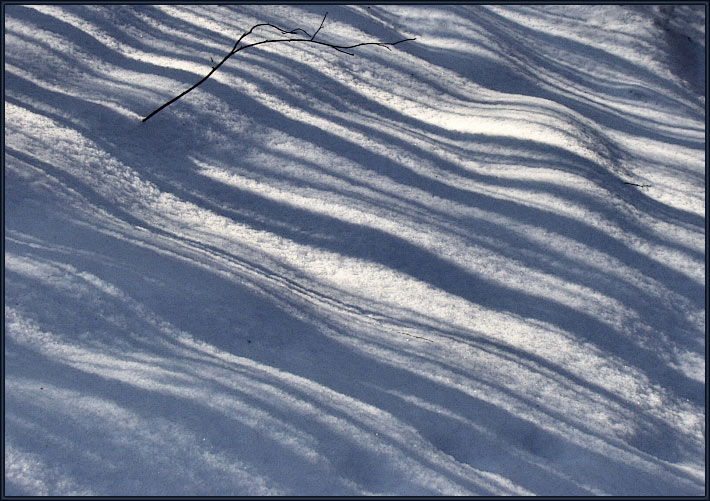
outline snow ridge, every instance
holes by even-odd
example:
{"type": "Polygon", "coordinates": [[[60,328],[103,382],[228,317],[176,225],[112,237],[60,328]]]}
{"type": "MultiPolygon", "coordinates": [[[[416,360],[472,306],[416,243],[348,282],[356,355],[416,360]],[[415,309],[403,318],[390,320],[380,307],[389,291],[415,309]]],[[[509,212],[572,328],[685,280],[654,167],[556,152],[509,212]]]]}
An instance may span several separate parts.
{"type": "Polygon", "coordinates": [[[698,495],[705,493],[705,189],[704,9],[700,6],[547,6],[5,5],[5,353],[6,381],[5,491],[6,495],[698,495]],[[307,45],[268,44],[234,57],[201,86],[142,125],[140,117],[200,79],[241,33],[260,22],[313,29],[328,10],[328,21],[318,36],[332,43],[417,37],[391,51],[369,46],[351,57],[307,45]]]}

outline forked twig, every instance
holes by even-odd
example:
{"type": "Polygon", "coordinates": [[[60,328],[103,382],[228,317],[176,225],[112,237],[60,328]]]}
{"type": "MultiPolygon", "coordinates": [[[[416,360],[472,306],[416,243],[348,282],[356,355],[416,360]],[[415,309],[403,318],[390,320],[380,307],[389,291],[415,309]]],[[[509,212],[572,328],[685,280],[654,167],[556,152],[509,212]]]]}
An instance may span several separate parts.
{"type": "Polygon", "coordinates": [[[311,40],[313,40],[317,34],[321,29],[322,28],[326,18],[327,14],[327,12],[326,12],[323,18],[319,27],[313,35],[312,37],[311,35],[311,40]]]}
{"type": "Polygon", "coordinates": [[[270,23],[260,23],[253,26],[237,40],[232,48],[221,61],[212,67],[211,71],[191,87],[166,102],[142,119],[142,123],[146,121],[154,115],[190,92],[207,80],[215,72],[231,57],[240,51],[249,48],[268,43],[293,42],[303,42],[316,44],[331,48],[339,52],[350,55],[355,55],[347,50],[368,45],[375,45],[391,50],[390,47],[406,41],[412,41],[417,38],[412,38],[404,39],[393,42],[363,42],[347,46],[338,45],[317,41],[314,39],[323,26],[328,12],[326,12],[319,27],[311,37],[305,30],[298,28],[288,31],[270,23]],[[263,26],[272,27],[284,35],[294,35],[300,32],[309,38],[294,38],[272,39],[264,40],[246,45],[238,46],[244,38],[253,33],[254,30],[263,26]]]}

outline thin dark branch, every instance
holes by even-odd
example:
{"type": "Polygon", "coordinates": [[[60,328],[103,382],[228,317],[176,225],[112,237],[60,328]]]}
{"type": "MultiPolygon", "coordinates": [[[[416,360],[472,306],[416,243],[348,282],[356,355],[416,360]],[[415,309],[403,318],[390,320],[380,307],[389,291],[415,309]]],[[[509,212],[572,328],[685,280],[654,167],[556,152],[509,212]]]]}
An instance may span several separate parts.
{"type": "Polygon", "coordinates": [[[231,51],[236,51],[238,44],[247,36],[253,33],[255,29],[260,27],[265,26],[271,27],[277,30],[283,34],[295,34],[300,31],[310,38],[309,33],[299,28],[289,31],[283,29],[277,26],[270,23],[260,23],[255,25],[248,31],[242,34],[240,38],[236,41],[231,51]]]}
{"type": "Polygon", "coordinates": [[[327,12],[326,11],[319,27],[310,39],[314,41],[315,37],[319,31],[320,31],[324,24],[325,20],[327,16],[327,12]]]}
{"type": "Polygon", "coordinates": [[[403,42],[415,40],[417,38],[410,38],[387,43],[383,42],[364,42],[348,46],[341,46],[313,40],[322,27],[327,15],[327,11],[317,31],[311,36],[304,30],[298,28],[288,31],[282,29],[270,23],[262,23],[255,25],[248,31],[241,35],[232,48],[224,57],[221,61],[212,67],[211,71],[191,87],[179,94],[162,105],[143,118],[142,122],[146,121],[154,115],[190,92],[203,83],[227,61],[231,57],[235,54],[244,49],[268,43],[291,42],[303,42],[321,45],[352,56],[354,53],[344,50],[369,45],[374,45],[386,48],[391,51],[390,47],[403,42]],[[298,31],[304,33],[308,38],[296,38],[274,39],[264,40],[239,47],[240,42],[257,28],[262,26],[266,26],[274,28],[283,34],[296,34],[298,31]]]}
{"type": "Polygon", "coordinates": [[[651,185],[647,184],[640,184],[629,182],[624,182],[624,184],[640,187],[651,187],[651,185]]]}
{"type": "Polygon", "coordinates": [[[262,23],[252,27],[247,34],[250,34],[254,28],[258,27],[265,26],[271,27],[277,30],[283,34],[295,34],[301,32],[308,37],[312,37],[309,33],[302,29],[298,28],[288,31],[270,23],[262,23]]]}

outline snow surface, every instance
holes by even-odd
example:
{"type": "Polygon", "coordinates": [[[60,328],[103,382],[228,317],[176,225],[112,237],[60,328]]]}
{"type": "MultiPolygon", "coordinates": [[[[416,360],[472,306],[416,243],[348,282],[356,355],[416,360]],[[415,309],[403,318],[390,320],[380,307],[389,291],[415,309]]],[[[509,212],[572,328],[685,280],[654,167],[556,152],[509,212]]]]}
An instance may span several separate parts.
{"type": "MultiPolygon", "coordinates": [[[[705,6],[612,6],[4,5],[5,39],[5,493],[28,495],[415,495],[703,495],[705,491],[705,6]],[[317,39],[339,44],[417,37],[392,49],[360,46],[353,57],[311,44],[267,44],[238,53],[196,90],[143,123],[139,119],[201,78],[252,25],[263,22],[314,32],[327,10],[327,20],[317,39]]],[[[274,32],[262,27],[249,39],[255,41],[274,32]]]]}

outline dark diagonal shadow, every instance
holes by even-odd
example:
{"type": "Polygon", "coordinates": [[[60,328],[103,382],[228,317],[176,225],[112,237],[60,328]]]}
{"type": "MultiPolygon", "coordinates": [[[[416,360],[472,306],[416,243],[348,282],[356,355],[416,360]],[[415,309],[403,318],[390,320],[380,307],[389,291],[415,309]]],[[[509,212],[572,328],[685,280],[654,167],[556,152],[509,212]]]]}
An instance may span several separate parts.
{"type": "MultiPolygon", "coordinates": [[[[663,384],[696,403],[702,398],[702,385],[671,369],[652,350],[644,349],[590,315],[573,310],[553,300],[537,298],[475,275],[402,239],[380,231],[277,203],[259,196],[214,182],[197,175],[186,158],[177,150],[164,159],[174,163],[172,172],[160,168],[145,172],[146,178],[165,191],[175,193],[181,198],[225,216],[290,239],[296,242],[379,263],[484,307],[550,323],[593,343],[609,353],[613,353],[641,369],[657,382],[663,384]],[[236,213],[223,207],[237,207],[236,213]]],[[[292,119],[242,95],[240,105],[244,112],[303,140],[318,144],[328,144],[331,149],[401,185],[425,189],[436,196],[459,203],[511,217],[536,226],[543,224],[546,229],[611,254],[629,266],[642,269],[647,274],[664,266],[630,250],[601,231],[572,218],[463,190],[427,177],[322,129],[292,119]]],[[[659,273],[664,284],[684,284],[678,292],[687,294],[687,281],[676,272],[668,268],[659,273]],[[674,274],[680,276],[675,280],[667,279],[674,274]]],[[[109,150],[128,165],[146,163],[144,159],[110,146],[109,150]]],[[[223,84],[209,81],[207,90],[233,95],[234,91],[223,84]]],[[[88,136],[103,145],[109,147],[106,138],[88,136]]],[[[63,96],[66,102],[79,101],[72,97],[63,96]]]]}
{"type": "MultiPolygon", "coordinates": [[[[300,270],[242,255],[249,244],[231,236],[218,245],[160,227],[162,218],[131,209],[141,201],[116,202],[97,192],[98,175],[85,179],[22,148],[19,140],[4,151],[14,168],[9,189],[27,189],[29,194],[10,197],[6,246],[17,259],[75,269],[74,278],[90,275],[122,292],[112,295],[98,288],[90,309],[79,294],[18,268],[5,273],[13,306],[43,327],[80,346],[102,349],[121,363],[139,362],[170,375],[191,366],[191,394],[180,377],[152,376],[153,388],[70,366],[68,359],[9,340],[12,377],[41,380],[110,402],[144,419],[166,419],[205,438],[205,450],[244,461],[283,491],[294,485],[311,485],[329,495],[398,490],[392,479],[401,466],[381,461],[387,455],[345,432],[353,429],[410,460],[428,474],[480,496],[519,486],[540,494],[590,495],[610,484],[619,495],[686,494],[699,480],[675,465],[699,454],[693,437],[587,377],[526,350],[448,325],[424,313],[391,321],[455,344],[429,352],[397,343],[386,325],[347,323],[369,305],[338,303],[345,294],[300,270]],[[458,347],[483,351],[566,390],[597,401],[604,412],[637,417],[635,435],[621,438],[598,431],[472,367],[443,358],[458,347]],[[60,197],[24,204],[33,195],[20,173],[26,165],[71,194],[73,206],[62,206],[60,197]],[[243,419],[247,410],[256,410],[294,435],[309,437],[317,461],[309,463],[299,445],[243,419]],[[428,367],[500,396],[513,407],[531,411],[525,417],[426,373],[428,367]],[[613,458],[535,423],[532,415],[565,425],[621,454],[613,458]],[[168,324],[196,341],[190,346],[158,326],[168,324]],[[371,352],[344,342],[350,335],[371,352]],[[389,424],[410,434],[386,434],[389,424]],[[486,485],[475,473],[498,479],[486,485]],[[94,229],[85,222],[101,212],[94,229]],[[374,409],[380,414],[369,421],[363,416],[374,409]],[[640,458],[638,463],[627,463],[622,455],[640,458]],[[231,381],[244,381],[249,388],[234,387],[231,381]],[[145,230],[143,238],[130,232],[137,227],[145,230]],[[22,297],[37,301],[26,309],[22,297]]],[[[234,134],[232,147],[190,149],[190,144],[209,142],[220,118],[187,98],[144,124],[77,93],[77,87],[58,93],[9,70],[6,74],[6,104],[45,117],[78,134],[161,193],[280,241],[372,264],[488,310],[561,330],[608,357],[642,372],[650,383],[697,407],[704,406],[705,386],[670,365],[668,351],[650,347],[592,314],[472,270],[401,236],[310,208],[299,207],[201,174],[199,162],[297,188],[307,186],[340,197],[376,215],[395,213],[420,222],[431,216],[435,231],[608,297],[641,314],[659,299],[629,280],[554,247],[554,237],[564,237],[611,258],[699,307],[705,289],[679,271],[636,250],[584,220],[479,192],[428,176],[407,161],[397,161],[350,138],[287,115],[214,78],[196,91],[271,133],[321,148],[324,158],[339,158],[392,188],[391,199],[377,184],[344,169],[302,160],[303,172],[282,174],[241,153],[250,147],[268,149],[260,140],[234,134]],[[550,248],[502,226],[469,214],[477,211],[551,233],[550,248]],[[470,211],[460,216],[432,206],[437,198],[470,211]],[[329,172],[339,185],[306,178],[313,172],[329,172]],[[175,118],[187,114],[193,119],[183,127],[175,118]]],[[[538,181],[507,179],[472,172],[429,151],[411,138],[433,136],[457,157],[499,165],[515,162],[579,175],[665,222],[693,229],[705,228],[705,218],[666,205],[624,187],[618,174],[564,149],[525,139],[460,133],[435,126],[370,100],[327,74],[301,80],[299,89],[318,97],[324,108],[269,80],[269,71],[294,79],[312,68],[271,51],[252,58],[264,72],[247,72],[238,64],[224,69],[227,76],[243,75],[269,96],[441,169],[447,175],[493,187],[539,192],[575,202],[589,212],[615,222],[636,238],[701,258],[697,251],[652,234],[633,218],[576,189],[538,181]],[[375,127],[376,116],[396,125],[396,131],[375,127]]],[[[105,424],[72,411],[54,417],[28,395],[11,394],[10,426],[16,436],[30,435],[23,446],[39,455],[50,442],[52,459],[79,458],[69,471],[92,475],[112,492],[158,495],[156,484],[173,493],[180,490],[180,475],[167,460],[136,452],[135,442],[108,437],[105,424]]],[[[119,70],[161,77],[189,87],[195,81],[194,73],[130,59],[63,19],[13,5],[15,19],[73,41],[119,70]]],[[[142,17],[123,10],[136,30],[150,31],[158,23],[167,42],[201,53],[226,38],[146,6],[142,17]]],[[[536,32],[484,10],[477,25],[514,47],[527,37],[549,46],[567,44],[568,40],[536,32]]],[[[539,90],[537,96],[558,101],[612,128],[627,128],[643,137],[656,137],[654,130],[571,96],[539,90]]],[[[182,471],[198,496],[245,488],[235,483],[223,486],[219,472],[200,458],[189,459],[197,471],[182,471]]],[[[671,309],[663,305],[649,323],[666,321],[678,344],[698,355],[704,350],[690,319],[663,318],[671,309]]],[[[132,48],[150,52],[152,45],[112,24],[110,15],[92,11],[84,17],[132,48]]],[[[403,49],[456,72],[459,56],[447,58],[423,45],[403,49]]],[[[576,43],[569,49],[619,65],[618,57],[576,43]]],[[[148,111],[154,104],[122,91],[124,109],[148,111]]],[[[667,82],[635,66],[628,70],[662,87],[667,82]]],[[[613,82],[591,80],[584,85],[610,95],[613,82]]],[[[542,56],[530,61],[566,75],[565,70],[542,56]]],[[[80,69],[99,81],[111,82],[88,63],[80,69]]],[[[22,41],[49,50],[30,34],[15,33],[22,41]]],[[[697,148],[697,140],[675,137],[669,143],[697,148]]],[[[441,489],[411,485],[416,494],[435,495],[441,489]]],[[[367,23],[372,18],[350,11],[350,22],[367,23]]],[[[173,451],[161,441],[152,451],[173,451]]],[[[374,53],[372,63],[391,64],[374,53]]],[[[52,56],[71,61],[60,49],[52,56]]],[[[296,161],[281,151],[279,160],[296,161]]]]}

